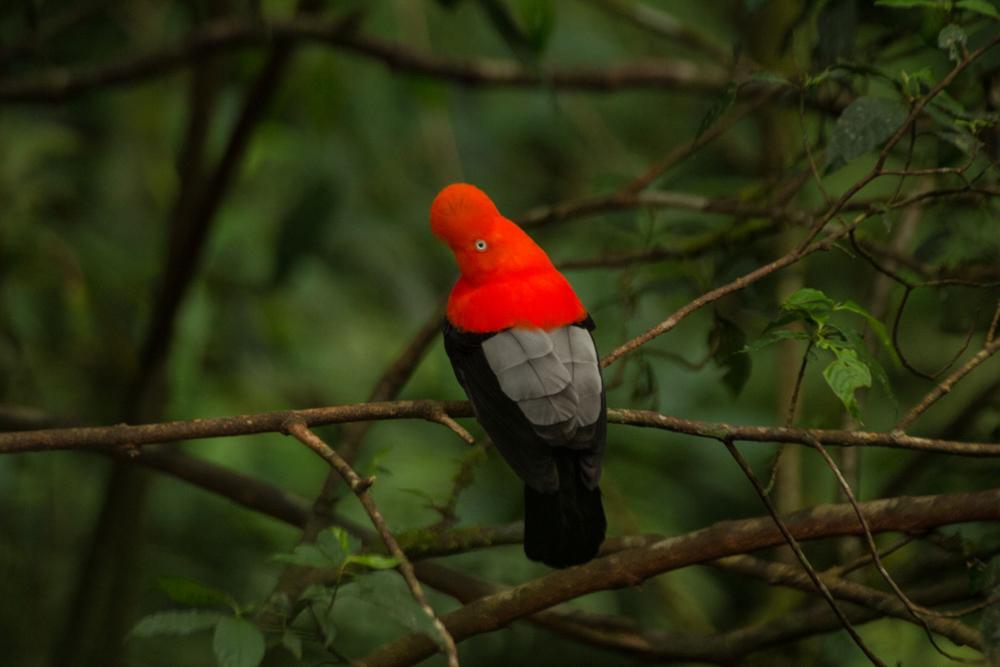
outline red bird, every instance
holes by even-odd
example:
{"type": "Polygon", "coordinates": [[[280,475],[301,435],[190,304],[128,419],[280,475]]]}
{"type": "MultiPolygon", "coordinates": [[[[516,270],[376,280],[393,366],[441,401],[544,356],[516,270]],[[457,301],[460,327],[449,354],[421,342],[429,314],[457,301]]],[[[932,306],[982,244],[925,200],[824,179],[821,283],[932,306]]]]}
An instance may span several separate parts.
{"type": "Polygon", "coordinates": [[[546,253],[516,224],[502,216],[487,195],[472,185],[459,183],[447,186],[436,197],[430,208],[430,229],[453,251],[462,275],[450,294],[443,331],[445,348],[458,380],[471,401],[477,418],[511,468],[525,483],[524,551],[528,558],[556,567],[567,567],[593,559],[605,536],[606,522],[598,485],[607,430],[605,393],[596,348],[590,332],[595,325],[565,277],[556,270],[546,253]]]}

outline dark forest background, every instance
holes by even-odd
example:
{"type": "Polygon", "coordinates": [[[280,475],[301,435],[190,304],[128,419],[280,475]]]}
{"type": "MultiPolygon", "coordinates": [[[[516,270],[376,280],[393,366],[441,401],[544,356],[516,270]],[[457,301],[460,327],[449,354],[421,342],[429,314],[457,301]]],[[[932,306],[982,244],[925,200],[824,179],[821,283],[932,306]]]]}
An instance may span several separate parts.
{"type": "MultiPolygon", "coordinates": [[[[999,488],[1000,383],[995,352],[1000,273],[1000,4],[993,0],[757,0],[706,2],[607,0],[76,2],[8,0],[0,5],[0,431],[160,422],[398,399],[463,399],[435,331],[456,271],[449,253],[428,233],[428,203],[450,181],[476,183],[545,247],[591,310],[600,351],[617,355],[605,371],[610,408],[653,411],[679,420],[641,429],[626,412],[612,425],[602,485],[612,536],[682,536],[722,521],[768,516],[760,497],[720,440],[718,423],[771,427],[739,445],[779,513],[839,502],[845,528],[834,529],[825,510],[802,516],[800,536],[813,567],[836,579],[833,593],[867,648],[887,664],[948,665],[954,656],[1000,660],[1000,614],[989,598],[997,579],[999,488]],[[938,500],[865,507],[888,572],[921,605],[966,611],[958,619],[909,610],[872,565],[843,490],[806,431],[778,438],[778,426],[818,430],[858,500],[929,495],[938,500]],[[677,313],[662,335],[624,354],[616,348],[677,313]],[[854,432],[882,434],[875,446],[860,446],[854,432]],[[929,452],[910,435],[945,442],[929,452]]],[[[0,441],[0,662],[6,665],[258,665],[288,665],[352,664],[409,632],[437,634],[392,567],[359,502],[322,460],[276,426],[268,433],[131,448],[63,440],[61,448],[102,451],[20,451],[16,434],[0,441]]],[[[686,562],[628,575],[657,539],[608,543],[626,560],[556,575],[523,557],[518,539],[522,486],[470,420],[462,420],[479,444],[471,447],[432,419],[402,419],[315,427],[362,476],[375,475],[371,497],[414,562],[433,609],[445,616],[472,598],[529,582],[561,606],[530,621],[489,616],[508,602],[490,603],[457,653],[466,665],[658,664],[869,665],[786,546],[763,549],[734,527],[711,533],[686,562]],[[568,584],[604,589],[583,596],[568,584]]],[[[368,664],[414,664],[412,641],[398,659],[368,664]]]]}

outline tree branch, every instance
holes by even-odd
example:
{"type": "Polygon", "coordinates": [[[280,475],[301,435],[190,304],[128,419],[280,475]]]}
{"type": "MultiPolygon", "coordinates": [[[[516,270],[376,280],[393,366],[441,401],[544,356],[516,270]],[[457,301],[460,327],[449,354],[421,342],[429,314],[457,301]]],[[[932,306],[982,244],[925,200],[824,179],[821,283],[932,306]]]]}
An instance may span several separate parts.
{"type": "Polygon", "coordinates": [[[316,435],[302,422],[293,420],[286,425],[286,431],[308,447],[329,463],[345,481],[358,498],[390,553],[398,562],[397,568],[415,600],[428,617],[440,636],[449,667],[460,667],[455,642],[427,600],[410,562],[389,529],[385,520],[368,491],[374,480],[373,478],[361,478],[345,460],[316,435]]]}
{"type": "Polygon", "coordinates": [[[681,60],[633,62],[605,68],[555,67],[540,71],[526,68],[515,62],[499,60],[451,60],[369,36],[355,34],[357,16],[351,14],[333,21],[310,21],[299,18],[265,23],[230,19],[219,20],[192,31],[186,38],[176,44],[114,62],[71,69],[57,68],[0,84],[0,103],[51,103],[60,102],[95,89],[126,85],[168,74],[180,68],[193,65],[212,54],[252,47],[268,46],[275,40],[322,43],[379,62],[395,71],[447,80],[464,86],[534,87],[544,85],[564,89],[606,92],[629,88],[659,89],[710,92],[722,90],[728,83],[728,75],[721,69],[681,60]]]}
{"type": "MultiPolygon", "coordinates": [[[[623,540],[624,551],[596,559],[584,565],[552,572],[499,594],[482,598],[441,618],[457,641],[504,626],[517,619],[594,591],[636,586],[649,577],[693,564],[782,544],[784,540],[771,516],[719,523],[686,535],[664,539],[656,537],[636,537],[623,540]]],[[[1000,488],[988,491],[878,500],[859,504],[874,533],[892,531],[913,532],[965,521],[990,521],[1000,519],[1000,488]]],[[[850,504],[820,506],[782,517],[788,529],[797,540],[861,534],[862,529],[850,504]]],[[[413,664],[437,651],[435,644],[423,634],[410,634],[377,649],[362,661],[369,667],[400,667],[413,664]]]]}
{"type": "MultiPolygon", "coordinates": [[[[453,418],[473,417],[470,403],[462,401],[405,400],[351,404],[336,406],[138,425],[121,424],[103,427],[76,427],[0,433],[0,455],[34,451],[69,450],[118,450],[164,442],[276,432],[283,432],[284,424],[291,420],[301,421],[309,426],[352,422],[404,419],[422,419],[436,423],[442,411],[453,418]]],[[[1000,443],[963,442],[911,436],[898,431],[876,432],[739,425],[683,419],[650,411],[626,409],[609,409],[609,423],[654,428],[709,439],[748,442],[783,442],[807,444],[812,438],[824,445],[848,447],[883,447],[978,457],[1000,456],[1000,443]]]]}

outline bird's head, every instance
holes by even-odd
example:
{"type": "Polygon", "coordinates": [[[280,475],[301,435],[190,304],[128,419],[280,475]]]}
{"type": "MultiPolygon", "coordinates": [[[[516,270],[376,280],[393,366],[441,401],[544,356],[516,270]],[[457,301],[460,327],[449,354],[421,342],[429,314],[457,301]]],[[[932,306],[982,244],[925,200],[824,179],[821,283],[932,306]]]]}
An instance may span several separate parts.
{"type": "Polygon", "coordinates": [[[552,264],[545,252],[516,224],[502,216],[488,196],[476,186],[456,182],[444,188],[435,198],[430,209],[430,223],[432,232],[452,250],[464,279],[476,284],[523,271],[552,269],[552,264]]]}

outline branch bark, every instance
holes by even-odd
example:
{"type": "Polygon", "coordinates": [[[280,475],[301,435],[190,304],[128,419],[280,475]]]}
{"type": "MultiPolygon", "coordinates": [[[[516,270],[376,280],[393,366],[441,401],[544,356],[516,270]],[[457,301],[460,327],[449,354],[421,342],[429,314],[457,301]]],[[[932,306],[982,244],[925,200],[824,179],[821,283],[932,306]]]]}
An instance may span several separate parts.
{"type": "MultiPolygon", "coordinates": [[[[673,538],[635,537],[623,541],[624,551],[599,558],[584,565],[553,572],[499,594],[487,596],[441,618],[456,641],[502,627],[517,619],[595,591],[635,586],[650,577],[693,564],[782,544],[784,540],[771,516],[719,523],[695,532],[673,538]]],[[[911,532],[922,531],[939,526],[971,521],[994,521],[1000,519],[1000,488],[988,491],[879,500],[859,504],[874,533],[894,531],[911,532]]],[[[861,534],[862,529],[850,504],[819,506],[783,517],[787,529],[798,540],[861,534]]],[[[401,667],[414,664],[436,652],[436,645],[423,634],[410,634],[379,648],[361,661],[368,667],[401,667]]]]}
{"type": "MultiPolygon", "coordinates": [[[[403,419],[419,419],[439,423],[442,412],[453,418],[473,417],[470,403],[462,401],[404,400],[351,404],[327,407],[137,425],[122,424],[103,427],[76,427],[0,433],[0,455],[36,451],[70,450],[129,451],[136,447],[165,442],[276,432],[282,432],[286,423],[295,419],[311,426],[339,423],[403,419]]],[[[652,428],[708,439],[766,443],[781,442],[808,444],[812,439],[824,445],[848,447],[883,447],[975,457],[1000,457],[1000,443],[965,442],[912,436],[899,431],[877,432],[756,426],[689,420],[645,410],[609,409],[609,423],[652,428]]]]}

